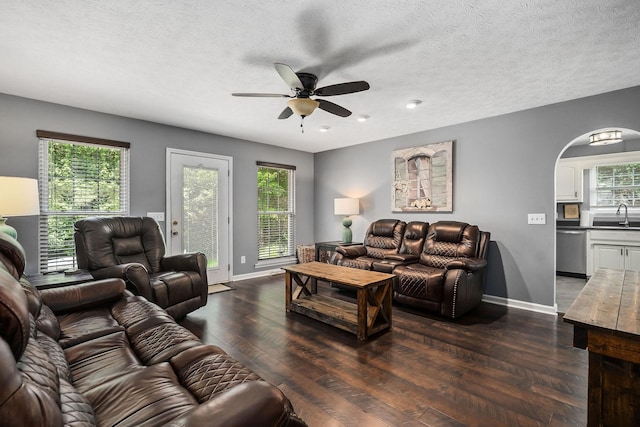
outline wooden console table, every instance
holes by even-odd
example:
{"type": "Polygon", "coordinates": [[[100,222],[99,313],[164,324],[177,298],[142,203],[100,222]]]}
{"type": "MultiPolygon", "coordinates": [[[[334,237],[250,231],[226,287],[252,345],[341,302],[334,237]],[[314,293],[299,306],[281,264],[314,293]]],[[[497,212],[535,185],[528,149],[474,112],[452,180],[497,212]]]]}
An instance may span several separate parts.
{"type": "Polygon", "coordinates": [[[574,346],[589,350],[588,397],[588,426],[621,427],[640,426],[640,272],[599,269],[591,278],[565,315],[563,320],[574,325],[574,346]]]}
{"type": "Polygon", "coordinates": [[[359,245],[363,243],[357,242],[346,243],[338,241],[327,241],[325,242],[319,242],[315,243],[315,260],[320,262],[329,263],[332,256],[338,246],[346,246],[359,245]]]}
{"type": "Polygon", "coordinates": [[[27,275],[27,277],[32,285],[39,289],[46,289],[77,284],[95,280],[91,274],[87,271],[81,271],[75,274],[55,273],[27,275]]]}
{"type": "Polygon", "coordinates": [[[283,267],[286,272],[285,307],[287,312],[293,311],[352,333],[356,334],[359,340],[365,340],[373,334],[392,327],[392,281],[395,275],[333,265],[315,261],[283,267]],[[357,293],[357,304],[317,294],[317,279],[339,284],[355,289],[357,293]],[[293,287],[294,281],[298,285],[294,291],[293,287]]]}

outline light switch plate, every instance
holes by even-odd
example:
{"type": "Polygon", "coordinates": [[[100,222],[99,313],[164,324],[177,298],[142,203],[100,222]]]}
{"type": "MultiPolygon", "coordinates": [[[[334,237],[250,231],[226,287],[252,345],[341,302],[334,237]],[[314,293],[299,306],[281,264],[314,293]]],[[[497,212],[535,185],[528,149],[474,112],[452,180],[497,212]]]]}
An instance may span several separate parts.
{"type": "Polygon", "coordinates": [[[159,222],[165,221],[165,217],[164,212],[147,212],[147,216],[152,218],[159,222]]]}
{"type": "Polygon", "coordinates": [[[546,214],[544,213],[532,213],[528,214],[528,224],[538,225],[542,225],[546,224],[546,214]]]}

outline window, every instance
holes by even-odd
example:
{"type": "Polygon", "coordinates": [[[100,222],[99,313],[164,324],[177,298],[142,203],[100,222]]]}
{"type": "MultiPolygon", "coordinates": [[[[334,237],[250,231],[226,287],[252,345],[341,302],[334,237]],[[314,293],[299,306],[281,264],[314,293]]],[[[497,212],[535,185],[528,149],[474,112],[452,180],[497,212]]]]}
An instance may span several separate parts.
{"type": "Polygon", "coordinates": [[[628,164],[601,165],[595,166],[595,172],[596,178],[595,184],[596,207],[613,207],[617,206],[621,203],[625,203],[630,207],[640,207],[640,163],[626,163],[628,164]]]}
{"type": "Polygon", "coordinates": [[[295,167],[270,163],[258,162],[257,180],[258,188],[258,260],[270,260],[295,256],[295,167]]]}
{"type": "Polygon", "coordinates": [[[39,227],[40,269],[42,273],[76,268],[74,234],[73,226],[76,220],[90,216],[102,216],[129,215],[129,143],[43,131],[37,131],[39,141],[39,173],[41,213],[39,227]]]}

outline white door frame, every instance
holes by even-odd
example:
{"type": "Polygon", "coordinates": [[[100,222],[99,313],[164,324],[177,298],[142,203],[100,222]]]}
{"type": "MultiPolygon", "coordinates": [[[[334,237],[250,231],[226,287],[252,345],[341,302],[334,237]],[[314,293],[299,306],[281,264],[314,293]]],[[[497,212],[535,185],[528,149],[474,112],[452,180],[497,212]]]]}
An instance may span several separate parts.
{"type": "MultiPolygon", "coordinates": [[[[171,209],[171,184],[170,180],[171,168],[171,154],[177,154],[198,157],[202,157],[226,161],[228,164],[229,177],[228,178],[228,193],[229,197],[228,204],[228,213],[229,217],[228,224],[228,245],[229,271],[229,282],[233,277],[233,185],[233,158],[228,156],[171,148],[166,148],[166,176],[165,180],[166,184],[166,205],[165,209],[166,215],[165,230],[166,241],[168,253],[172,253],[171,242],[171,221],[170,217],[171,209]]],[[[219,248],[223,250],[226,248],[219,248]]]]}

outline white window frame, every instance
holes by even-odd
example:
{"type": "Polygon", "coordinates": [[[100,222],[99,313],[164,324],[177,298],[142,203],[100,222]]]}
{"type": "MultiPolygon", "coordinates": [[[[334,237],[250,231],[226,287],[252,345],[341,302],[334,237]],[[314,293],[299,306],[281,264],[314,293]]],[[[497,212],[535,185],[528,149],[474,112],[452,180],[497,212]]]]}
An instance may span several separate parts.
{"type": "Polygon", "coordinates": [[[129,216],[130,175],[129,158],[130,143],[117,141],[37,130],[37,135],[39,139],[39,183],[41,212],[39,222],[39,273],[45,273],[66,270],[72,270],[77,268],[75,253],[75,246],[72,229],[67,235],[71,238],[63,244],[67,252],[73,251],[73,257],[60,257],[57,253],[50,254],[49,238],[49,219],[55,217],[75,217],[74,220],[91,216],[129,216]],[[58,143],[76,145],[90,145],[120,151],[120,192],[118,196],[120,203],[119,209],[106,211],[98,210],[57,210],[49,209],[49,143],[58,143]]]}
{"type": "Polygon", "coordinates": [[[290,264],[296,262],[295,243],[296,216],[295,213],[295,174],[296,166],[265,162],[257,162],[256,177],[260,168],[285,170],[289,173],[287,196],[288,194],[288,205],[285,210],[273,211],[261,211],[259,204],[261,189],[257,181],[257,233],[257,261],[255,268],[268,267],[273,267],[290,264]],[[280,255],[261,256],[260,237],[260,217],[265,214],[269,214],[288,215],[288,232],[287,253],[280,255]]]}
{"type": "MultiPolygon", "coordinates": [[[[616,153],[568,158],[576,161],[577,165],[584,169],[590,169],[589,196],[590,204],[589,209],[593,212],[606,216],[615,215],[618,206],[608,206],[606,207],[596,206],[596,187],[597,183],[596,174],[596,166],[636,163],[640,163],[640,152],[625,152],[623,153],[616,153]]],[[[640,211],[640,207],[629,206],[628,209],[629,214],[634,213],[636,216],[640,211]]]]}

